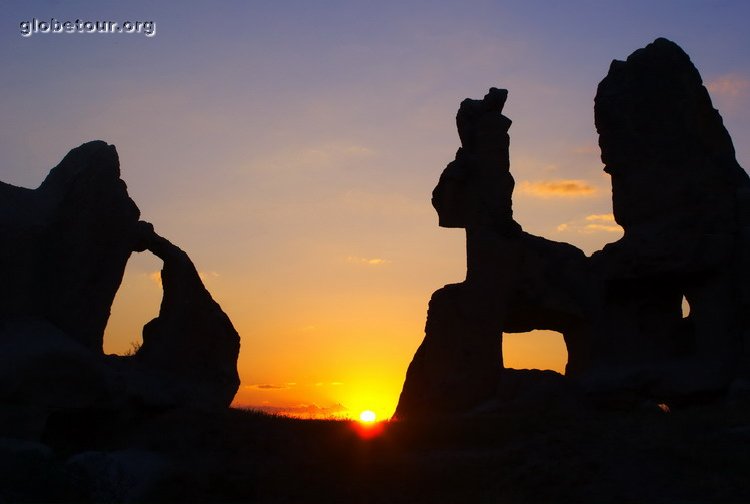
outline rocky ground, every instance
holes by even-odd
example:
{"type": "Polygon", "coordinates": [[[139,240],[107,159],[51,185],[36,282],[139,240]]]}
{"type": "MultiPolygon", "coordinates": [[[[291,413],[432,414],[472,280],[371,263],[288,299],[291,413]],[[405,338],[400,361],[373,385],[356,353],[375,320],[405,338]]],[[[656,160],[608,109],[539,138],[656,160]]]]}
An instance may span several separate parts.
{"type": "MultiPolygon", "coordinates": [[[[392,422],[381,425],[382,431],[366,440],[357,424],[343,421],[309,421],[284,418],[235,409],[213,414],[185,410],[147,415],[139,419],[110,417],[103,411],[62,411],[50,418],[36,439],[29,430],[25,436],[0,438],[0,502],[161,502],[356,503],[566,503],[667,503],[750,502],[750,403],[734,401],[672,408],[667,413],[655,403],[597,406],[527,406],[495,414],[471,418],[392,422]]],[[[13,408],[2,408],[6,417],[13,408]]]]}

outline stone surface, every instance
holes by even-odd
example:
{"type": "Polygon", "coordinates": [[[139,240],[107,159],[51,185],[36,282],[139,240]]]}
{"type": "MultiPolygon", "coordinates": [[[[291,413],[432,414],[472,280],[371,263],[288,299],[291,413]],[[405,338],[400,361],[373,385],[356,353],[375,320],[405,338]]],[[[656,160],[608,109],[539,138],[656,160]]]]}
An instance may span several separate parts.
{"type": "Polygon", "coordinates": [[[438,213],[440,226],[465,228],[483,226],[506,230],[511,234],[521,229],[512,219],[511,196],[514,186],[514,180],[509,170],[510,166],[508,149],[509,141],[508,130],[512,122],[501,113],[508,94],[507,90],[492,88],[482,100],[465,99],[461,104],[456,119],[457,127],[462,146],[457,152],[455,160],[446,167],[433,193],[432,202],[438,213]]]}
{"type": "Polygon", "coordinates": [[[240,338],[229,318],[206,290],[196,269],[185,252],[153,231],[144,240],[145,247],[164,261],[164,265],[160,275],[164,292],[159,315],[143,327],[143,343],[135,356],[136,361],[146,367],[170,373],[194,384],[187,392],[186,401],[206,405],[214,404],[223,408],[230,404],[240,384],[235,362],[239,354],[240,338]]]}
{"type": "Polygon", "coordinates": [[[424,339],[409,367],[395,416],[401,418],[440,413],[457,413],[469,411],[495,396],[503,369],[501,336],[503,332],[525,332],[535,328],[556,330],[563,333],[569,348],[569,371],[582,367],[588,358],[585,316],[587,309],[587,271],[583,252],[571,245],[551,241],[523,232],[520,225],[513,220],[511,198],[514,182],[510,173],[508,128],[512,122],[501,113],[508,91],[492,88],[483,100],[463,100],[457,116],[457,124],[462,146],[441,176],[432,198],[442,227],[465,227],[467,243],[467,275],[464,283],[448,285],[434,293],[430,302],[424,339]]]}
{"type": "MultiPolygon", "coordinates": [[[[456,120],[462,147],[441,176],[432,198],[442,227],[465,227],[467,244],[467,275],[464,282],[439,289],[430,301],[425,338],[408,369],[396,416],[401,418],[446,413],[466,413],[489,403],[506,404],[512,381],[502,367],[501,333],[548,329],[562,332],[568,349],[567,377],[591,395],[637,395],[680,400],[725,392],[734,378],[750,378],[750,215],[750,179],[736,161],[731,138],[688,56],[675,43],[661,38],[622,61],[614,61],[606,78],[599,85],[595,102],[595,121],[606,172],[612,176],[614,218],[625,230],[624,237],[588,258],[574,246],[526,234],[512,218],[513,179],[510,173],[508,131],[511,121],[500,114],[508,92],[493,88],[483,100],[463,100],[456,120]],[[683,318],[681,307],[683,295],[690,305],[690,315],[683,318]]],[[[536,379],[530,376],[521,380],[528,384],[536,379]]]]}
{"type": "MultiPolygon", "coordinates": [[[[209,294],[186,253],[155,233],[151,224],[139,220],[139,211],[120,176],[118,157],[114,146],[95,140],[72,150],[35,191],[0,183],[0,275],[3,287],[0,300],[0,402],[5,410],[14,412],[0,417],[3,432],[33,436],[51,432],[50,418],[76,431],[77,418],[128,418],[143,408],[154,410],[179,407],[224,408],[230,404],[239,385],[236,363],[239,350],[239,337],[227,316],[209,294]],[[114,296],[122,280],[129,254],[147,249],[165,261],[162,273],[164,293],[159,316],[144,327],[144,344],[134,357],[104,356],[102,349],[103,335],[114,296]]],[[[55,427],[56,436],[64,438],[69,434],[55,427]]]]}
{"type": "Polygon", "coordinates": [[[594,323],[600,345],[594,349],[600,365],[647,369],[664,394],[725,388],[742,367],[743,335],[748,330],[747,275],[749,270],[745,197],[750,189],[748,174],[737,164],[733,143],[693,64],[681,48],[667,39],[659,39],[634,53],[624,62],[614,60],[606,77],[599,85],[595,101],[595,118],[605,171],[611,175],[614,217],[626,232],[623,238],[593,255],[591,268],[597,278],[602,304],[594,323]],[[683,295],[691,307],[689,316],[682,319],[681,306],[683,295]]]}
{"type": "Polygon", "coordinates": [[[85,407],[108,398],[109,391],[107,386],[108,374],[103,359],[96,353],[82,345],[51,323],[42,319],[27,318],[11,320],[0,324],[0,401],[16,404],[29,403],[41,408],[85,407]]]}
{"type": "Polygon", "coordinates": [[[113,299],[121,281],[126,263],[133,248],[140,211],[128,195],[126,185],[120,178],[119,161],[115,148],[101,141],[92,141],[72,150],[49,174],[39,188],[31,190],[0,183],[0,266],[4,288],[0,292],[0,320],[20,316],[29,316],[47,320],[91,350],[101,352],[104,331],[113,299]]]}

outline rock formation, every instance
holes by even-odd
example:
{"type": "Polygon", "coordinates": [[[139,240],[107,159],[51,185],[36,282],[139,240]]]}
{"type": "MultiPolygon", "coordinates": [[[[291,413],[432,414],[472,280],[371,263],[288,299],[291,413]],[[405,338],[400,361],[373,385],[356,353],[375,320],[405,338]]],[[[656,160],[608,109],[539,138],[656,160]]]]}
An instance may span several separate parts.
{"type": "Polygon", "coordinates": [[[0,310],[0,402],[52,408],[119,408],[127,404],[146,404],[153,408],[192,406],[204,408],[228,407],[239,385],[236,365],[240,338],[226,315],[205,289],[190,259],[183,251],[155,233],[151,224],[139,220],[139,211],[120,176],[118,157],[114,146],[95,140],[72,150],[35,191],[0,183],[0,273],[2,280],[0,310]],[[164,261],[163,280],[164,295],[159,316],[144,327],[144,344],[134,357],[105,356],[102,351],[103,335],[113,300],[132,251],[150,250],[164,261]]]}
{"type": "Polygon", "coordinates": [[[465,227],[467,244],[467,275],[464,283],[448,285],[434,293],[429,305],[425,338],[410,365],[396,413],[397,418],[425,414],[463,412],[493,398],[502,374],[502,332],[524,332],[533,329],[550,329],[562,332],[569,348],[569,371],[582,366],[586,359],[585,290],[585,257],[582,251],[571,245],[551,241],[525,233],[512,217],[511,198],[514,182],[509,170],[509,128],[512,122],[501,113],[508,91],[492,88],[483,100],[463,100],[457,116],[457,124],[462,146],[443,173],[433,193],[433,205],[437,210],[441,227],[465,227]]]}
{"type": "Polygon", "coordinates": [[[625,62],[614,61],[606,78],[600,83],[595,100],[595,119],[605,170],[611,177],[615,220],[625,229],[625,237],[592,256],[592,266],[605,301],[595,324],[599,337],[597,351],[602,365],[646,368],[645,379],[662,382],[654,385],[666,392],[719,390],[740,372],[744,333],[748,332],[747,277],[749,271],[748,226],[750,183],[747,173],[737,163],[731,138],[688,56],[675,43],[661,39],[633,53],[625,62]],[[690,315],[683,320],[680,305],[684,295],[690,306],[690,315]]]}
{"type": "Polygon", "coordinates": [[[127,193],[126,185],[120,178],[118,157],[114,147],[96,140],[73,149],[35,190],[16,187],[0,182],[0,234],[4,245],[0,253],[0,270],[4,287],[0,292],[0,320],[22,316],[47,320],[89,349],[101,352],[103,337],[111,306],[136,238],[140,212],[127,193]]]}
{"type": "Polygon", "coordinates": [[[461,147],[442,175],[432,197],[442,227],[465,227],[467,244],[467,275],[464,283],[447,285],[433,294],[429,305],[425,338],[410,364],[395,416],[400,418],[466,412],[502,402],[510,382],[518,383],[518,374],[504,378],[501,350],[502,333],[546,329],[562,332],[568,349],[567,377],[589,393],[616,393],[624,390],[644,395],[672,398],[724,392],[733,380],[747,377],[750,361],[748,276],[750,272],[750,180],[735,158],[732,142],[692,62],[676,44],[661,38],[622,61],[614,61],[606,78],[600,83],[595,102],[595,118],[605,170],[612,178],[614,215],[626,236],[588,258],[577,247],[526,234],[512,218],[511,198],[514,182],[509,170],[509,119],[501,114],[508,91],[492,88],[483,100],[463,100],[456,118],[461,147]],[[684,294],[690,304],[690,315],[683,319],[680,305],[684,294]]]}
{"type": "Polygon", "coordinates": [[[192,383],[185,400],[206,404],[214,404],[218,407],[229,406],[240,384],[236,368],[240,339],[230,320],[206,290],[195,267],[185,252],[151,230],[143,238],[145,247],[165,262],[160,276],[164,292],[159,315],[143,327],[143,343],[135,356],[135,361],[146,367],[166,372],[192,383]]]}

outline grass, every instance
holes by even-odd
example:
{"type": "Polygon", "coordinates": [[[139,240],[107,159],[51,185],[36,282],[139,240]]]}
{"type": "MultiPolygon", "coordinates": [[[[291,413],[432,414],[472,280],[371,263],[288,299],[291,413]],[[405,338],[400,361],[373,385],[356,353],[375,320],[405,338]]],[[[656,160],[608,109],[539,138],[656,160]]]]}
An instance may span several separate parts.
{"type": "MultiPolygon", "coordinates": [[[[359,435],[357,423],[343,420],[301,420],[236,409],[215,413],[175,410],[120,424],[110,437],[100,436],[99,445],[85,448],[111,453],[128,448],[156,454],[168,462],[168,469],[152,475],[146,491],[134,496],[125,493],[120,500],[144,502],[375,503],[647,503],[750,502],[750,486],[746,477],[750,469],[750,405],[724,403],[663,411],[655,406],[626,410],[534,406],[483,417],[383,423],[380,435],[366,439],[359,435]]],[[[92,499],[86,488],[70,487],[58,499],[78,502],[92,499]]],[[[61,462],[76,450],[59,455],[61,462]]]]}
{"type": "Polygon", "coordinates": [[[592,409],[574,411],[539,408],[507,412],[488,417],[387,423],[379,436],[363,440],[355,422],[337,420],[297,420],[232,409],[219,417],[195,415],[182,418],[162,418],[163,426],[149,426],[157,431],[139,432],[134,438],[146,440],[146,448],[167,453],[182,461],[188,472],[196,468],[190,493],[163,497],[234,502],[456,503],[591,502],[750,502],[750,487],[745,478],[750,468],[750,454],[745,448],[750,438],[741,429],[750,426],[750,413],[746,406],[719,405],[674,410],[667,414],[656,408],[624,412],[592,409]],[[176,420],[190,426],[185,432],[175,431],[164,437],[176,420]]]}

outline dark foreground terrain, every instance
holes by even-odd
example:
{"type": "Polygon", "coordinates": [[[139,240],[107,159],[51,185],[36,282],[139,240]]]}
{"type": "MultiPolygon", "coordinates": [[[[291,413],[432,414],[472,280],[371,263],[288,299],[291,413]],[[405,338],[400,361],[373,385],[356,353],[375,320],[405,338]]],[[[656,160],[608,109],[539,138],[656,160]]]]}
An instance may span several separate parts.
{"type": "Polygon", "coordinates": [[[342,421],[304,421],[234,409],[214,414],[185,411],[153,414],[141,420],[108,417],[103,411],[63,411],[49,419],[39,440],[0,437],[0,502],[171,502],[476,503],[569,502],[616,503],[620,502],[731,503],[750,502],[750,406],[745,402],[703,404],[664,411],[656,404],[529,408],[476,418],[387,423],[378,435],[365,440],[358,424],[342,421]]]}

